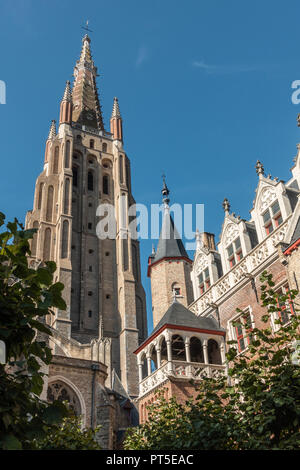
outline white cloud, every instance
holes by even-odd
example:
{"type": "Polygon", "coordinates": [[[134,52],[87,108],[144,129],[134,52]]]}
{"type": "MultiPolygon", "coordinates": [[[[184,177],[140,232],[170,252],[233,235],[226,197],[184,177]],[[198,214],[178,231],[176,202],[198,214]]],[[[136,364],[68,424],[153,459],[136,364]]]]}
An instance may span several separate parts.
{"type": "Polygon", "coordinates": [[[140,46],[140,49],[139,47],[137,57],[135,63],[135,64],[137,68],[141,66],[143,62],[144,63],[147,60],[148,56],[148,49],[144,46],[140,46]]]}
{"type": "Polygon", "coordinates": [[[193,61],[192,64],[194,67],[199,68],[205,71],[206,73],[211,74],[230,74],[248,72],[259,70],[261,67],[257,66],[243,65],[234,64],[230,65],[212,65],[208,64],[203,61],[193,61]]]}

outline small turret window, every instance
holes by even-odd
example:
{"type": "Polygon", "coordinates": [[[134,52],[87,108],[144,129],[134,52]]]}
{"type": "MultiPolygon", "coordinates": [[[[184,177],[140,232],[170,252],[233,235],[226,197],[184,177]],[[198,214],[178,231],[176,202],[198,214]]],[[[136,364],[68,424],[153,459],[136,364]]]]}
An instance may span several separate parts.
{"type": "Polygon", "coordinates": [[[88,173],[88,189],[89,191],[93,191],[94,188],[93,173],[94,172],[90,171],[88,173]]]}
{"type": "Polygon", "coordinates": [[[90,141],[90,148],[93,149],[94,149],[94,141],[92,138],[90,141]]]}
{"type": "Polygon", "coordinates": [[[277,228],[283,221],[279,204],[277,200],[271,205],[272,206],[266,210],[262,215],[266,234],[268,235],[273,232],[273,230],[277,228]]]}
{"type": "Polygon", "coordinates": [[[230,268],[233,267],[237,263],[243,258],[242,248],[241,245],[240,238],[239,236],[236,240],[227,247],[228,260],[230,268]]]}
{"type": "Polygon", "coordinates": [[[106,153],[107,151],[107,144],[105,143],[103,143],[102,147],[102,151],[106,153]]]}
{"type": "Polygon", "coordinates": [[[77,167],[73,167],[73,186],[76,187],[78,186],[78,171],[77,167]]]}
{"type": "Polygon", "coordinates": [[[211,283],[210,281],[209,268],[206,268],[203,272],[199,274],[198,278],[200,295],[201,295],[207,290],[210,288],[211,283]]]}
{"type": "Polygon", "coordinates": [[[107,195],[109,194],[109,182],[108,175],[104,175],[103,178],[103,193],[107,195]]]}

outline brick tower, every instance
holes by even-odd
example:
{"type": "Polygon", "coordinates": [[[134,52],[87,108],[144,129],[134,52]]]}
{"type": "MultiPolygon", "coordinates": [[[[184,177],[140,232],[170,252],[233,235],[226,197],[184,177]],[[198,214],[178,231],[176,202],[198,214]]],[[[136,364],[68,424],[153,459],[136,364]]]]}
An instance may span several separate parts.
{"type": "Polygon", "coordinates": [[[163,191],[164,212],[161,232],[157,250],[149,257],[148,274],[151,279],[154,329],[145,341],[135,351],[139,369],[139,401],[140,422],[145,422],[148,416],[147,406],[155,400],[156,390],[164,388],[165,398],[175,397],[183,404],[189,397],[197,395],[196,387],[190,383],[192,378],[195,382],[206,376],[211,377],[224,372],[225,354],[224,340],[225,330],[221,328],[215,318],[200,318],[187,308],[192,301],[191,261],[188,256],[170,213],[169,202],[169,191],[164,180],[163,191]]]}
{"type": "MultiPolygon", "coordinates": [[[[134,351],[147,335],[145,296],[141,282],[139,242],[129,237],[129,223],[128,208],[135,203],[131,191],[130,163],[123,146],[122,119],[117,98],[114,99],[109,132],[105,130],[101,107],[96,84],[97,70],[91,55],[89,35],[84,35],[80,57],[74,68],[74,84],[67,83],[60,107],[59,127],[57,132],[55,121],[52,122],[46,145],[44,167],[36,182],[33,210],[27,213],[26,228],[38,228],[31,247],[32,253],[30,261],[33,266],[47,260],[54,260],[57,265],[55,280],[63,283],[65,287],[63,295],[67,305],[67,312],[56,309],[54,317],[49,320],[65,349],[65,354],[71,356],[76,353],[80,358],[102,360],[108,367],[107,387],[112,387],[112,370],[121,379],[122,385],[131,398],[138,395],[138,374],[134,351]],[[98,222],[97,209],[102,204],[113,204],[116,222],[116,238],[99,239],[96,232],[98,222]],[[99,342],[105,340],[110,346],[100,353],[95,351],[99,342]],[[121,208],[120,199],[126,202],[121,208]]],[[[58,346],[54,344],[54,352],[60,354],[58,346]]]]}
{"type": "Polygon", "coordinates": [[[155,327],[172,302],[174,292],[176,292],[177,300],[187,307],[193,300],[193,291],[191,277],[191,269],[192,263],[187,254],[170,212],[169,202],[170,202],[169,196],[170,192],[164,178],[162,193],[163,197],[164,209],[162,228],[156,252],[154,252],[150,255],[148,263],[148,275],[151,280],[153,323],[155,327]]]}

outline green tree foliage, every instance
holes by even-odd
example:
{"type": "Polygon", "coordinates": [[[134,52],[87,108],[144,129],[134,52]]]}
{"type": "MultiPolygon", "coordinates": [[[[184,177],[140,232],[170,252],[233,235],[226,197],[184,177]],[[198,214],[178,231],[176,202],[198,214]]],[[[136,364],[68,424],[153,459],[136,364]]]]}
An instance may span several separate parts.
{"type": "Polygon", "coordinates": [[[0,340],[4,341],[6,346],[6,363],[0,365],[0,449],[36,449],[38,445],[53,449],[57,443],[58,448],[98,448],[93,436],[95,432],[86,430],[82,432],[76,418],[66,418],[71,414],[64,403],[57,401],[51,404],[42,401],[39,397],[43,388],[43,379],[42,364],[49,365],[52,358],[51,352],[45,341],[39,340],[39,335],[46,337],[52,334],[45,322],[46,315],[51,314],[52,308],[56,307],[64,310],[66,305],[62,297],[63,283],[53,283],[53,275],[56,269],[55,262],[49,262],[35,270],[28,267],[28,256],[30,252],[29,241],[37,230],[24,230],[17,220],[4,226],[5,216],[0,212],[0,340]],[[53,442],[50,448],[50,437],[53,442]]]}
{"type": "MultiPolygon", "coordinates": [[[[300,342],[300,322],[295,307],[288,323],[283,324],[281,319],[275,320],[278,330],[274,333],[270,325],[270,317],[279,310],[278,305],[288,304],[290,299],[294,300],[297,294],[294,290],[282,295],[275,291],[272,276],[265,271],[261,276],[261,300],[266,312],[262,317],[263,328],[248,329],[249,348],[242,355],[238,353],[233,341],[228,342],[230,346],[227,356],[229,367],[228,377],[213,379],[204,378],[198,386],[198,397],[181,405],[174,398],[167,402],[163,397],[162,393],[158,393],[156,402],[149,407],[149,420],[143,425],[130,429],[127,433],[124,446],[127,449],[147,449],[154,450],[168,449],[221,450],[295,449],[300,449],[300,365],[291,359],[296,344],[300,342]]],[[[289,310],[286,306],[285,313],[289,310]]]]}
{"type": "Polygon", "coordinates": [[[96,435],[100,428],[100,427],[93,429],[90,428],[82,430],[80,417],[71,416],[63,419],[62,423],[53,427],[49,428],[46,437],[34,440],[32,444],[33,448],[40,450],[100,450],[101,448],[95,439],[96,435]]]}

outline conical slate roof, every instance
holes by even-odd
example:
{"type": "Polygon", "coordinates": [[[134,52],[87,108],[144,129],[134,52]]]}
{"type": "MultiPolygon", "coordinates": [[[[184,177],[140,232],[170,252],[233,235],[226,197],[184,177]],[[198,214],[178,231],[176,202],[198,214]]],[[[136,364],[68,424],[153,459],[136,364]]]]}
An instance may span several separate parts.
{"type": "Polygon", "coordinates": [[[155,256],[152,262],[156,262],[161,259],[168,257],[182,257],[189,258],[185,249],[183,243],[179,234],[176,228],[172,217],[170,213],[169,207],[166,203],[165,207],[161,232],[155,256]]]}
{"type": "Polygon", "coordinates": [[[177,301],[175,300],[166,312],[160,321],[156,326],[152,332],[151,336],[159,330],[165,325],[169,324],[170,325],[179,326],[187,328],[194,328],[208,330],[220,331],[224,332],[225,330],[219,327],[217,322],[214,318],[210,317],[206,317],[196,316],[193,312],[177,301]]]}

